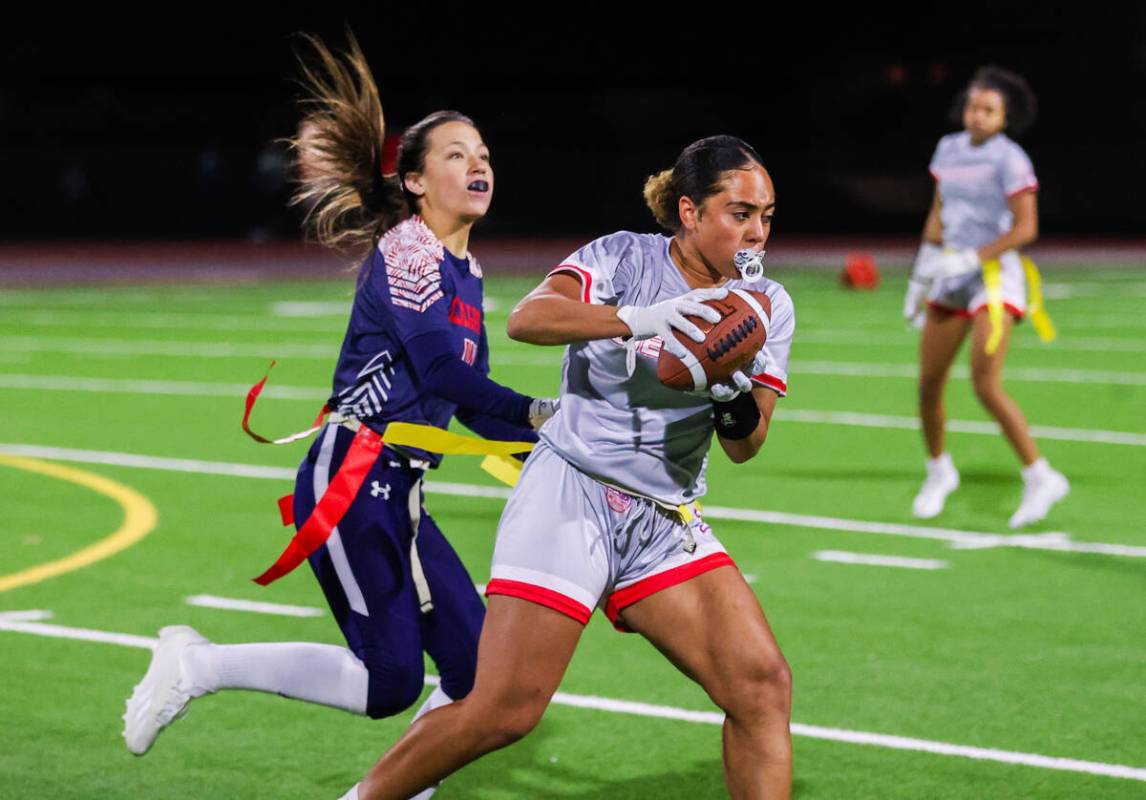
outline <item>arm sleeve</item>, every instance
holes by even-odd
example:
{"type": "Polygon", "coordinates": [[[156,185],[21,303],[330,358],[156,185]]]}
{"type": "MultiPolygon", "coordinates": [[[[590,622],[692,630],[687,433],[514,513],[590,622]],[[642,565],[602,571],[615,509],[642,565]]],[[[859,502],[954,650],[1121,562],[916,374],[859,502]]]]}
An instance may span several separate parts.
{"type": "MultiPolygon", "coordinates": [[[[538,441],[537,433],[527,424],[521,425],[468,408],[459,407],[455,417],[466,427],[486,439],[502,441],[523,441],[534,442],[538,441]]],[[[486,329],[483,322],[477,357],[473,369],[483,376],[489,376],[489,350],[486,329]]]]}
{"type": "Polygon", "coordinates": [[[582,301],[589,304],[617,305],[621,297],[632,284],[636,266],[635,261],[640,251],[636,245],[637,234],[622,231],[595,240],[576,251],[550,271],[549,275],[564,273],[575,277],[582,283],[582,301]]]}
{"type": "Polygon", "coordinates": [[[492,417],[519,427],[527,427],[529,410],[532,398],[518,393],[491,380],[476,369],[465,363],[455,351],[448,330],[425,332],[404,341],[404,349],[422,390],[454,403],[465,413],[492,417]]]}
{"type": "Polygon", "coordinates": [[[1002,169],[1003,188],[1008,199],[1027,191],[1036,191],[1039,185],[1030,159],[1023,149],[1016,144],[1009,151],[1003,162],[1002,169]]]}
{"type": "Polygon", "coordinates": [[[519,425],[490,415],[459,408],[456,418],[467,428],[486,439],[497,441],[516,441],[535,442],[539,440],[537,434],[531,427],[519,425]]]}
{"type": "Polygon", "coordinates": [[[775,391],[781,398],[787,395],[788,364],[791,346],[795,330],[795,320],[794,305],[787,291],[781,287],[772,297],[773,309],[769,334],[763,349],[766,360],[764,371],[751,377],[755,383],[775,391]]]}

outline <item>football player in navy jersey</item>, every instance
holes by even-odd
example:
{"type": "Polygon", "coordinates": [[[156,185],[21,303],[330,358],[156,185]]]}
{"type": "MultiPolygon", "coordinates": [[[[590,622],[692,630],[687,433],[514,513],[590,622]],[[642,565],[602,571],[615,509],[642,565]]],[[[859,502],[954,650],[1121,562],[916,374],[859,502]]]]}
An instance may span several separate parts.
{"type": "MultiPolygon", "coordinates": [[[[647,180],[645,202],[669,236],[619,231],[596,239],[566,258],[509,315],[509,336],[532,344],[567,344],[560,409],[544,428],[500,519],[487,592],[489,603],[474,689],[464,700],[436,709],[417,722],[341,800],[395,800],[408,797],[485,754],[519,740],[536,726],[555,692],[594,609],[601,608],[618,629],[640,633],[724,710],[723,751],[726,786],[731,798],[789,798],[791,788],[791,671],[755,594],[695,504],[706,488],[707,453],[714,439],[734,464],[752,460],[764,445],[777,401],[788,392],[788,358],[795,331],[794,303],[783,286],[757,273],[755,287],[772,301],[767,341],[748,370],[695,394],[669,389],[656,376],[659,348],[680,346],[676,332],[702,342],[705,334],[688,318],[720,319],[704,301],[747,290],[749,263],[760,265],[775,210],[775,187],[756,150],[733,136],[713,136],[685,147],[674,166],[647,180]]],[[[616,680],[634,679],[618,666],[616,680]]]]}
{"type": "MultiPolygon", "coordinates": [[[[488,344],[482,317],[482,268],[468,250],[470,230],[489,208],[494,180],[488,148],[472,121],[456,111],[437,111],[406,130],[399,143],[396,175],[382,175],[383,118],[378,92],[363,55],[352,38],[348,52],[336,57],[319,39],[308,37],[318,59],[316,68],[302,64],[307,114],[293,143],[300,177],[295,201],[309,208],[307,223],[318,241],[345,251],[364,252],[348,327],[335,371],[329,417],[299,468],[292,508],[300,530],[334,481],[362,425],[380,434],[395,420],[445,429],[453,416],[487,439],[536,442],[535,429],[554,412],[555,402],[524,396],[490,380],[488,344]]],[[[422,474],[440,463],[440,454],[388,444],[382,447],[341,519],[309,559],[349,647],[310,643],[212,644],[187,625],[163,628],[150,667],[128,702],[124,733],[129,751],[142,756],[165,727],[184,713],[189,700],[225,688],[271,692],[378,718],[410,708],[423,691],[423,650],[434,660],[442,680],[418,714],[464,696],[472,689],[484,606],[464,565],[422,507],[422,474]]]]}

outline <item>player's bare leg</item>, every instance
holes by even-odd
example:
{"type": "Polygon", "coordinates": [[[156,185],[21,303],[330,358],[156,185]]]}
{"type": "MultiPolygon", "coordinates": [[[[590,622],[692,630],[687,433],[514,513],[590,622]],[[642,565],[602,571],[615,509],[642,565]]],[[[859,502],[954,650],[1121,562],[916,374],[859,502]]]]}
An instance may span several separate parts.
{"type": "Polygon", "coordinates": [[[957,314],[930,307],[927,311],[927,319],[921,335],[919,388],[919,409],[924,437],[929,456],[935,458],[945,453],[945,424],[946,418],[943,400],[951,365],[970,327],[970,322],[957,314]]]}
{"type": "Polygon", "coordinates": [[[697,681],[726,715],[723,731],[725,779],[730,796],[736,800],[790,797],[792,768],[790,725],[791,697],[791,674],[757,599],[737,569],[726,565],[654,594],[626,608],[620,615],[627,626],[643,635],[687,675],[697,681]]]}
{"type": "Polygon", "coordinates": [[[428,713],[412,725],[370,771],[357,788],[360,800],[403,800],[432,785],[478,757],[519,740],[536,726],[563,676],[584,627],[580,623],[556,611],[525,600],[497,595],[491,597],[479,644],[477,670],[474,687],[466,698],[428,713]]]}
{"type": "Polygon", "coordinates": [[[988,313],[978,313],[973,321],[971,368],[975,393],[982,404],[998,421],[1005,436],[1010,442],[1024,466],[1032,465],[1039,457],[1037,447],[1029,432],[1027,423],[1022,411],[1002,387],[1002,373],[1014,323],[1010,314],[1004,314],[1002,339],[995,353],[988,355],[984,349],[992,331],[988,313]]]}
{"type": "Polygon", "coordinates": [[[976,394],[986,409],[996,418],[1023,465],[1022,474],[1024,485],[1022,501],[1010,519],[1010,527],[1019,528],[1038,522],[1044,518],[1055,504],[1067,496],[1071,487],[1065,476],[1053,469],[1045,459],[1040,457],[1022,411],[1002,387],[1002,371],[1013,326],[1010,314],[1004,317],[1003,336],[995,354],[987,355],[984,346],[990,335],[991,327],[988,315],[981,313],[975,317],[973,332],[972,373],[976,394]]]}

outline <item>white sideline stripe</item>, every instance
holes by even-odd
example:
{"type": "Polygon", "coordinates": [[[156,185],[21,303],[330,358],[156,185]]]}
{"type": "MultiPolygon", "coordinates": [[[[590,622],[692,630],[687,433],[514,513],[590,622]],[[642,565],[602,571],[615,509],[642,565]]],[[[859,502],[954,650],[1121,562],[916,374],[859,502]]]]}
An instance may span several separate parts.
{"type": "Polygon", "coordinates": [[[318,617],[325,616],[326,610],[321,608],[236,599],[209,595],[193,595],[184,599],[187,604],[193,606],[225,610],[243,611],[263,614],[296,617],[318,617]]]}
{"type": "MultiPolygon", "coordinates": [[[[59,392],[63,391],[130,394],[193,396],[245,397],[251,386],[247,384],[236,384],[166,380],[116,379],[45,375],[0,374],[0,388],[59,392]]],[[[316,388],[273,384],[264,388],[261,396],[287,400],[326,400],[331,392],[316,388]]]]}
{"type": "Polygon", "coordinates": [[[910,558],[906,557],[877,555],[843,551],[826,550],[812,552],[813,558],[819,561],[858,565],[869,565],[924,570],[937,570],[949,568],[950,562],[943,560],[910,558]]]}
{"type": "MultiPolygon", "coordinates": [[[[795,736],[979,760],[1142,781],[1146,781],[1146,769],[1121,765],[962,745],[869,732],[792,723],[791,732],[795,736]]],[[[662,719],[723,726],[725,716],[719,712],[695,710],[594,696],[557,692],[552,699],[553,703],[576,708],[662,719]]],[[[153,650],[158,641],[154,638],[94,630],[35,623],[7,622],[0,620],[0,630],[52,637],[105,643],[153,650]]],[[[439,685],[438,676],[425,677],[426,685],[439,685]]]]}
{"type": "MultiPolygon", "coordinates": [[[[1105,384],[1139,386],[1146,386],[1146,373],[1098,370],[1009,367],[1006,372],[1007,380],[1077,384],[1105,384]]],[[[790,370],[790,374],[805,374],[828,375],[840,377],[917,378],[919,370],[917,364],[906,364],[871,362],[799,361],[794,362],[790,370]]],[[[951,376],[958,379],[971,379],[970,368],[962,365],[951,368],[951,376]]]]}
{"type": "MultiPolygon", "coordinates": [[[[954,548],[977,549],[1010,547],[1146,558],[1146,547],[1090,542],[1074,542],[1067,533],[1057,532],[1027,535],[990,533],[845,519],[711,505],[705,507],[705,516],[715,519],[724,519],[837,531],[900,536],[948,541],[954,548]]],[[[110,452],[0,443],[0,454],[200,474],[293,481],[296,475],[295,469],[186,459],[179,459],[110,452]]],[[[507,488],[448,482],[428,482],[423,485],[427,492],[448,495],[497,499],[507,499],[512,491],[507,488]]]]}
{"type": "Polygon", "coordinates": [[[41,610],[25,610],[23,611],[16,611],[0,612],[0,621],[23,622],[31,622],[40,621],[52,618],[53,615],[51,611],[41,610]]]}
{"type": "MultiPolygon", "coordinates": [[[[786,421],[805,423],[913,430],[919,430],[919,419],[914,417],[848,412],[823,412],[783,408],[779,410],[779,416],[786,421]]],[[[1036,438],[1056,440],[1146,447],[1146,434],[1128,432],[1032,425],[1029,430],[1036,438]]],[[[947,420],[947,430],[960,433],[997,436],[1000,432],[997,423],[965,420],[947,420]]]]}

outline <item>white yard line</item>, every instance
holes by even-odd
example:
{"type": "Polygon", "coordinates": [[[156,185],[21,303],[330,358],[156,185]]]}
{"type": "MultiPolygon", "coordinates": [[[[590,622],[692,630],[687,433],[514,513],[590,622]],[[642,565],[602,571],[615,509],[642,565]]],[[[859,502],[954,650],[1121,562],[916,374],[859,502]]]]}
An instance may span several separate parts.
{"type": "Polygon", "coordinates": [[[0,621],[15,622],[33,622],[46,620],[52,618],[53,614],[51,611],[41,610],[22,610],[20,611],[14,611],[0,612],[0,621]]]}
{"type": "MultiPolygon", "coordinates": [[[[50,375],[14,374],[0,374],[0,389],[44,391],[185,396],[194,397],[245,397],[251,385],[187,381],[96,378],[50,375]]],[[[793,422],[893,429],[917,430],[920,422],[914,417],[848,412],[806,411],[784,407],[780,412],[781,418],[793,422]]],[[[1146,447],[1146,434],[1130,432],[1034,425],[1029,429],[1039,439],[1146,447]]],[[[278,384],[270,384],[263,391],[264,397],[286,400],[320,401],[329,398],[329,392],[321,388],[278,384]]],[[[995,436],[1000,433],[996,423],[967,420],[948,420],[947,427],[950,432],[995,436]]]]}
{"type": "MultiPolygon", "coordinates": [[[[1034,368],[1029,367],[1008,367],[1006,374],[1007,381],[1014,381],[1078,384],[1105,384],[1139,386],[1146,386],[1146,372],[1127,372],[1104,370],[1034,368]]],[[[840,377],[887,378],[905,378],[915,380],[918,376],[918,365],[913,363],[853,362],[806,360],[801,359],[793,362],[790,372],[795,375],[805,374],[828,375],[840,377]]],[[[970,379],[971,372],[968,366],[960,365],[952,367],[951,376],[958,379],[970,379]]]]}
{"type": "Polygon", "coordinates": [[[184,599],[188,605],[216,609],[249,612],[271,615],[295,617],[322,617],[327,615],[326,609],[321,608],[228,598],[205,594],[190,596],[184,599]]]}
{"type": "Polygon", "coordinates": [[[336,335],[342,333],[349,308],[348,304],[343,307],[341,326],[333,322],[318,323],[296,319],[269,318],[256,315],[234,315],[211,313],[148,312],[140,311],[119,312],[97,311],[84,311],[72,308],[51,310],[39,307],[33,310],[6,312],[0,324],[44,328],[100,328],[132,330],[142,328],[167,330],[180,329],[219,331],[260,331],[290,334],[305,331],[320,333],[326,331],[336,335]]]}
{"type": "Polygon", "coordinates": [[[119,633],[33,622],[15,621],[0,618],[0,631],[16,632],[47,637],[104,643],[153,650],[159,640],[155,638],[119,633]]]}
{"type": "Polygon", "coordinates": [[[341,301],[285,300],[272,302],[269,306],[269,312],[272,316],[293,318],[336,317],[343,319],[349,316],[353,303],[348,299],[341,301]]]}
{"type": "MultiPolygon", "coordinates": [[[[267,343],[203,342],[152,340],[45,338],[17,336],[2,336],[0,343],[9,354],[54,353],[100,357],[151,356],[166,358],[179,357],[203,359],[239,359],[246,358],[312,360],[334,361],[338,354],[338,344],[323,345],[292,342],[267,343]]],[[[497,358],[498,364],[560,368],[562,361],[562,352],[555,350],[551,353],[504,353],[497,358]]]]}
{"type": "Polygon", "coordinates": [[[338,344],[322,345],[284,342],[280,343],[252,343],[111,339],[96,339],[78,340],[67,338],[49,338],[6,336],[2,339],[5,350],[20,352],[41,352],[99,356],[147,356],[213,358],[284,358],[334,360],[338,354],[338,344]]]}
{"type": "MultiPolygon", "coordinates": [[[[22,374],[0,374],[0,389],[10,389],[61,392],[81,392],[125,394],[166,395],[197,397],[245,397],[252,384],[238,384],[169,380],[96,378],[71,376],[22,374]]],[[[324,401],[331,392],[317,388],[285,385],[277,385],[272,383],[263,390],[262,396],[286,400],[324,401]]]]}
{"type": "Polygon", "coordinates": [[[866,565],[920,570],[938,570],[945,569],[950,566],[950,562],[944,560],[922,559],[894,556],[878,555],[845,551],[824,550],[812,552],[812,557],[819,561],[856,565],[866,565]]]}
{"type": "MultiPolygon", "coordinates": [[[[1146,547],[1090,542],[1075,542],[1068,533],[1054,532],[1038,534],[1002,534],[838,518],[712,505],[705,505],[704,516],[713,519],[726,519],[834,531],[897,536],[945,541],[956,549],[982,549],[1007,547],[1098,554],[1146,559],[1146,547]]],[[[187,459],[180,459],[103,451],[95,451],[30,445],[0,444],[0,454],[176,472],[293,481],[296,473],[294,469],[287,468],[187,459]]],[[[459,483],[431,481],[424,485],[428,493],[468,497],[504,499],[511,493],[509,488],[459,483]]]]}
{"type": "MultiPolygon", "coordinates": [[[[873,345],[890,346],[899,346],[917,350],[919,345],[919,335],[917,331],[905,331],[901,334],[889,334],[860,330],[818,329],[813,328],[799,330],[794,343],[797,348],[803,344],[826,344],[869,348],[873,345]]],[[[1146,352],[1146,341],[1140,339],[1079,337],[1061,334],[1052,344],[1045,344],[1034,338],[1013,337],[1011,349],[1065,350],[1091,352],[1146,352]]]]}
{"type": "MultiPolygon", "coordinates": [[[[839,425],[891,429],[917,430],[920,424],[917,417],[847,412],[831,412],[790,409],[785,407],[778,411],[778,417],[786,422],[839,425]]],[[[1037,438],[1042,439],[1146,447],[1146,434],[1128,432],[1032,425],[1029,431],[1037,438]]],[[[963,420],[947,420],[948,432],[996,436],[1000,433],[997,423],[963,420]]]]}
{"type": "MultiPolygon", "coordinates": [[[[792,735],[816,739],[1017,765],[1141,781],[1146,781],[1146,769],[1122,765],[963,745],[870,732],[791,723],[792,735]]],[[[658,719],[723,726],[725,715],[714,711],[702,711],[603,697],[557,692],[553,698],[552,703],[576,708],[658,719]]],[[[8,622],[0,617],[0,630],[43,636],[112,644],[153,650],[158,639],[121,633],[24,622],[8,622]]],[[[437,685],[438,679],[434,676],[426,676],[426,684],[437,685]]]]}

